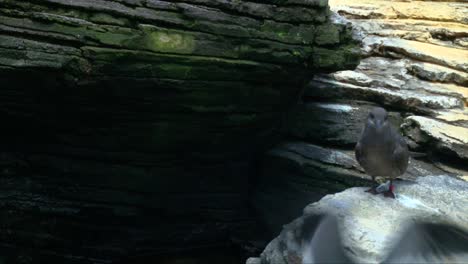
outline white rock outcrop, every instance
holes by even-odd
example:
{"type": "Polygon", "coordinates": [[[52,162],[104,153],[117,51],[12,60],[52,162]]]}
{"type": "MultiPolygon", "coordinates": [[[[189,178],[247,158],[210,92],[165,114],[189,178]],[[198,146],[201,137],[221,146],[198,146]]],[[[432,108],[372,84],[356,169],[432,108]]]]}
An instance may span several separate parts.
{"type": "Polygon", "coordinates": [[[282,232],[266,248],[259,259],[250,259],[248,263],[277,264],[293,264],[302,263],[301,254],[303,238],[310,234],[302,234],[302,225],[306,216],[328,213],[336,216],[342,233],[343,246],[347,255],[358,263],[377,263],[383,260],[390,249],[394,247],[393,241],[400,236],[407,223],[414,221],[421,221],[453,225],[464,230],[468,230],[468,182],[447,176],[428,176],[420,178],[413,182],[405,181],[396,182],[396,199],[385,198],[381,195],[374,195],[364,192],[365,188],[359,187],[351,188],[339,193],[326,196],[319,201],[309,205],[305,208],[301,217],[284,226],[282,232]]]}

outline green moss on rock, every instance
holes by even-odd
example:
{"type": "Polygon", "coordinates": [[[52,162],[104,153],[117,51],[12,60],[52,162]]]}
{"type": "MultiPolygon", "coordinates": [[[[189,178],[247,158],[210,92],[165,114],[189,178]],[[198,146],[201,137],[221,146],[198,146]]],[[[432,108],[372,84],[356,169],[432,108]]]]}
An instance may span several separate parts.
{"type": "Polygon", "coordinates": [[[332,24],[325,24],[317,27],[316,29],[315,36],[316,34],[315,43],[320,46],[325,45],[335,45],[340,43],[340,31],[342,30],[342,26],[340,26],[332,24]]]}
{"type": "Polygon", "coordinates": [[[7,212],[17,212],[18,223],[33,223],[14,227],[8,237],[13,244],[58,256],[72,256],[81,261],[109,263],[122,258],[120,254],[157,252],[183,241],[196,247],[217,244],[241,222],[250,223],[240,209],[247,203],[248,175],[245,170],[252,154],[270,147],[278,136],[276,129],[285,110],[297,101],[302,86],[316,73],[349,69],[357,65],[356,44],[351,40],[349,32],[327,20],[329,16],[326,0],[217,1],[209,0],[167,1],[119,0],[74,1],[65,0],[0,0],[0,78],[6,85],[2,89],[0,116],[8,125],[1,129],[9,135],[3,138],[12,146],[17,145],[33,154],[26,158],[33,172],[45,173],[36,177],[14,177],[3,187],[7,192],[18,193],[22,203],[12,201],[7,212]],[[43,236],[34,235],[36,216],[44,219],[57,218],[61,228],[43,236]],[[189,221],[195,216],[204,223],[203,231],[187,238],[186,234],[192,234],[200,228],[189,221]],[[49,244],[51,235],[59,241],[74,241],[71,247],[49,244]],[[150,237],[142,252],[135,252],[131,247],[150,237]],[[79,222],[80,236],[59,230],[75,230],[79,222]],[[96,237],[113,237],[111,241],[95,241],[96,237]],[[41,198],[41,210],[35,208],[37,197],[41,198]],[[32,190],[23,181],[36,181],[32,190]],[[153,211],[163,212],[164,219],[153,211]],[[109,229],[109,221],[117,223],[109,229]],[[135,226],[134,218],[142,220],[135,226]],[[50,196],[50,190],[59,191],[50,196]]]}
{"type": "MultiPolygon", "coordinates": [[[[194,52],[195,46],[195,39],[192,34],[188,34],[182,31],[169,30],[150,26],[142,25],[142,38],[141,42],[145,45],[142,47],[152,51],[164,53],[173,53],[190,54],[194,52]]],[[[137,36],[136,43],[140,43],[137,36]]],[[[131,42],[129,46],[134,46],[131,42]]]]}
{"type": "Polygon", "coordinates": [[[317,69],[321,69],[327,71],[336,71],[336,69],[341,69],[352,68],[356,67],[359,63],[360,57],[360,52],[355,44],[349,44],[347,45],[339,46],[332,49],[317,47],[315,47],[312,57],[312,63],[313,67],[317,69]]]}

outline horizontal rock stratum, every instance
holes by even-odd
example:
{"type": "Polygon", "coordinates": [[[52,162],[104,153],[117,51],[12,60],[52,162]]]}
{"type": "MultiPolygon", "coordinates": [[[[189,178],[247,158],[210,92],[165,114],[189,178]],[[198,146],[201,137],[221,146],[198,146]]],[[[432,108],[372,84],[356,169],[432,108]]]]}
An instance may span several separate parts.
{"type": "MultiPolygon", "coordinates": [[[[316,201],[328,194],[342,191],[354,186],[369,186],[369,178],[355,160],[354,148],[372,108],[378,106],[385,108],[389,114],[389,120],[405,137],[413,153],[407,171],[400,177],[405,180],[412,180],[429,175],[448,175],[466,179],[468,174],[467,150],[468,144],[468,67],[468,1],[374,0],[329,0],[330,8],[348,20],[363,39],[361,49],[363,57],[356,69],[318,75],[307,85],[302,98],[303,104],[297,105],[286,117],[285,132],[289,137],[287,142],[277,146],[265,155],[253,200],[257,210],[272,234],[276,235],[284,224],[299,216],[306,205],[316,201]]],[[[287,259],[285,248],[264,253],[271,257],[271,263],[282,263],[275,257],[287,259]]],[[[350,191],[335,195],[345,200],[350,191]]],[[[290,263],[302,263],[292,258],[290,263]]],[[[258,262],[252,258],[251,264],[258,262]]]]}
{"type": "Polygon", "coordinates": [[[193,0],[175,3],[170,1],[67,1],[63,0],[29,1],[0,0],[0,79],[6,84],[0,99],[4,102],[9,116],[14,119],[16,114],[36,120],[47,115],[51,122],[64,122],[63,126],[68,126],[67,132],[60,131],[57,139],[68,145],[91,133],[93,140],[85,140],[89,148],[108,148],[115,145],[116,140],[133,150],[158,151],[163,149],[181,151],[186,148],[173,149],[186,143],[201,151],[208,147],[225,147],[228,142],[235,146],[249,133],[277,121],[277,114],[287,104],[296,101],[298,92],[313,73],[351,68],[358,64],[356,44],[352,39],[350,25],[331,22],[327,1],[272,1],[264,3],[245,1],[230,2],[193,0]],[[98,122],[99,134],[76,127],[76,123],[98,122]],[[44,106],[44,113],[37,113],[37,108],[44,106]],[[22,100],[16,100],[15,92],[22,100]]]}
{"type": "MultiPolygon", "coordinates": [[[[404,131],[411,148],[437,155],[442,159],[456,163],[467,163],[466,149],[468,120],[467,100],[468,96],[468,3],[464,1],[415,1],[359,0],[353,1],[331,0],[330,5],[332,10],[344,16],[360,31],[363,38],[362,53],[366,57],[355,70],[340,72],[318,78],[310,84],[310,96],[331,98],[342,97],[369,101],[400,112],[404,118],[404,131]]],[[[458,166],[464,169],[466,174],[467,166],[458,166]]]]}
{"type": "Polygon", "coordinates": [[[106,263],[118,260],[124,256],[144,256],[193,248],[225,246],[232,236],[251,227],[253,219],[247,214],[250,162],[256,152],[270,145],[276,136],[275,128],[287,106],[297,101],[299,92],[314,73],[351,69],[358,64],[357,42],[353,40],[350,25],[333,21],[326,0],[252,1],[189,0],[185,1],[131,0],[54,0],[34,1],[0,0],[0,117],[3,121],[1,132],[1,196],[0,239],[9,252],[33,260],[48,258],[79,262],[106,263]]]}

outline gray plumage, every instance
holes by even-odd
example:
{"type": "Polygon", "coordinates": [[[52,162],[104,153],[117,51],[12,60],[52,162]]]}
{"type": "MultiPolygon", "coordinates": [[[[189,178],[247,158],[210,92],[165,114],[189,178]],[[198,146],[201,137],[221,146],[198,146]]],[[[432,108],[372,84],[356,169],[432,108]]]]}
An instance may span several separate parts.
{"type": "Polygon", "coordinates": [[[355,148],[355,156],[360,165],[364,168],[365,172],[371,176],[375,180],[376,175],[393,179],[403,174],[407,168],[410,154],[406,143],[404,139],[388,120],[388,114],[384,108],[376,107],[371,110],[369,114],[364,128],[360,138],[355,148]]]}

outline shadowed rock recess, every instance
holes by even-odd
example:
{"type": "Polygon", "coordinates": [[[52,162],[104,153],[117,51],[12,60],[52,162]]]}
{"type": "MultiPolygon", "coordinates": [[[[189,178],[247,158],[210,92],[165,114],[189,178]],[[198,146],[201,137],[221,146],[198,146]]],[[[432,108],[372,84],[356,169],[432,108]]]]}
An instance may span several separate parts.
{"type": "Polygon", "coordinates": [[[358,55],[349,24],[333,21],[326,0],[250,1],[189,0],[181,1],[129,0],[47,0],[35,1],[0,0],[0,117],[2,121],[0,159],[0,255],[12,255],[11,263],[30,263],[38,260],[85,263],[112,263],[126,256],[141,256],[209,247],[225,247],[231,238],[248,232],[254,221],[248,211],[249,172],[254,154],[273,143],[282,112],[298,99],[298,93],[314,74],[354,68],[358,63],[358,55]]]}

